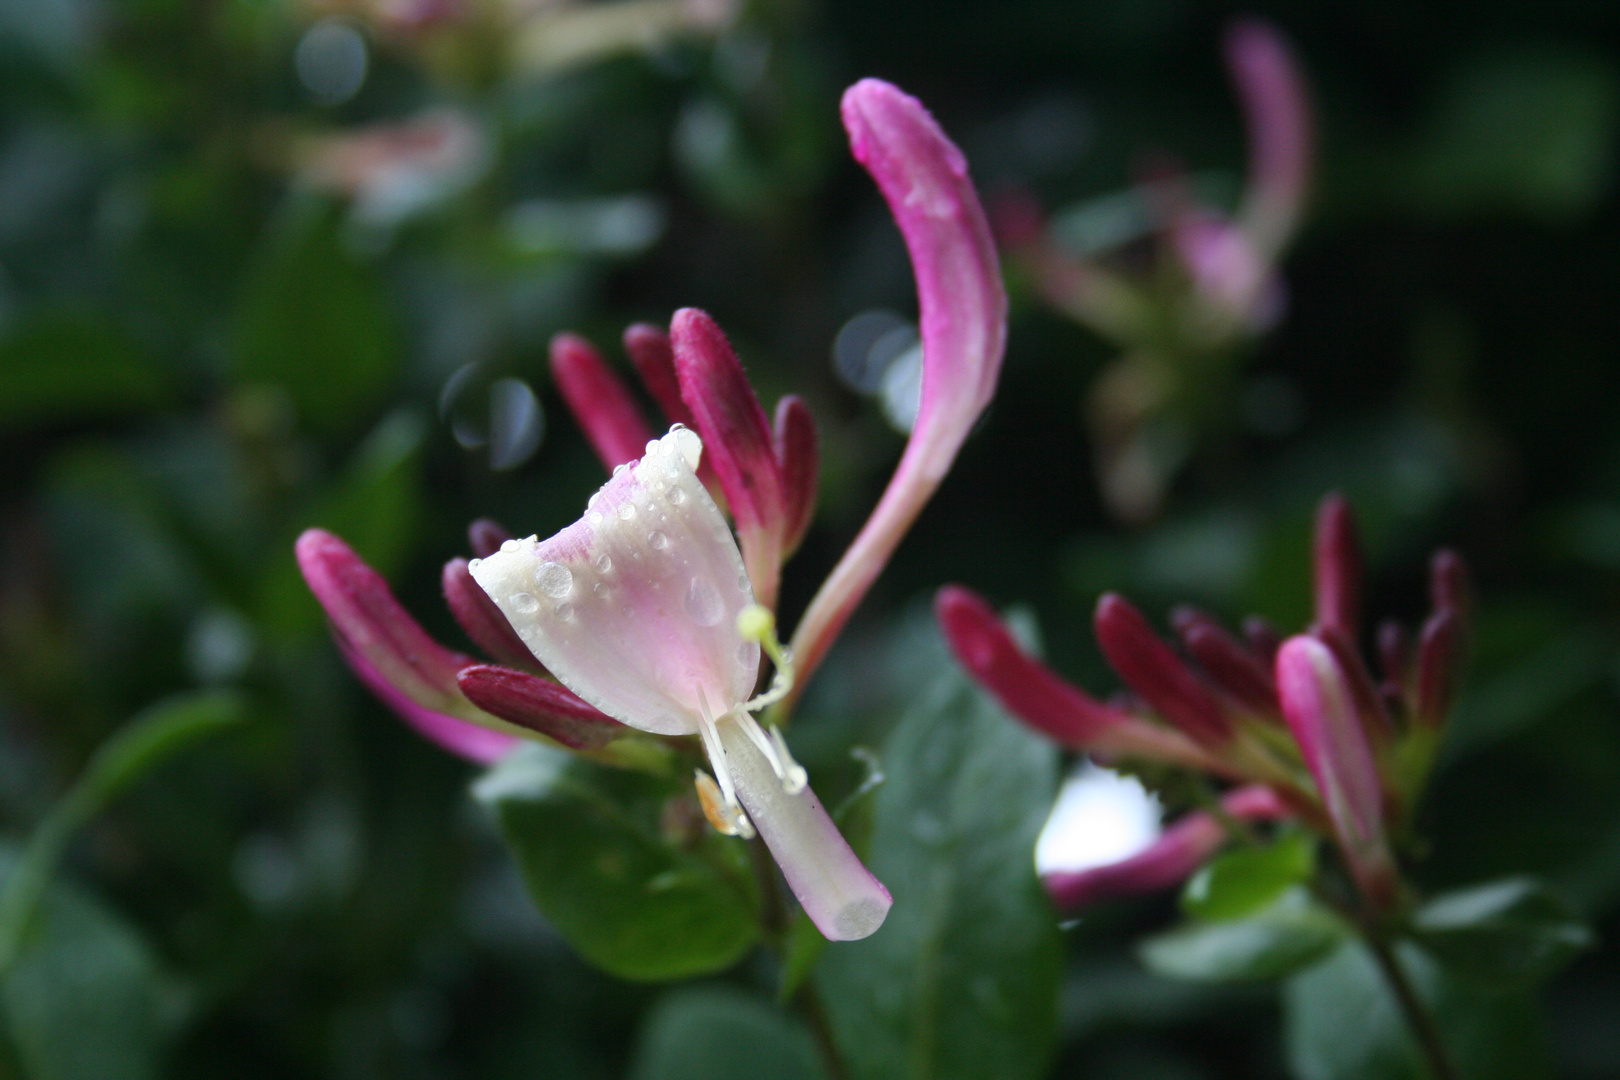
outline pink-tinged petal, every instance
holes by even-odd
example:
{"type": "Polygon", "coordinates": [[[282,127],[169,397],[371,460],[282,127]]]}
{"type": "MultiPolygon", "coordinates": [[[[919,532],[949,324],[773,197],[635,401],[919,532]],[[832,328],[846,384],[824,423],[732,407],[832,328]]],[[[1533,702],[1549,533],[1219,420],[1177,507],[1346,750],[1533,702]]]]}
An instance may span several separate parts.
{"type": "Polygon", "coordinates": [[[538,669],[538,663],[499,609],[472,577],[465,559],[457,558],[446,563],[441,576],[442,589],[451,612],[472,641],[500,663],[532,671],[538,669]]]}
{"type": "Polygon", "coordinates": [[[1212,682],[1250,712],[1266,717],[1281,717],[1271,669],[1249,649],[1238,642],[1209,615],[1184,607],[1173,614],[1172,621],[1185,648],[1212,682]]]}
{"type": "Polygon", "coordinates": [[[1443,724],[1451,706],[1463,653],[1463,628],[1462,617],[1457,610],[1448,608],[1435,611],[1424,624],[1418,649],[1416,714],[1419,722],[1430,727],[1438,727],[1443,724]]]}
{"type": "Polygon", "coordinates": [[[512,539],[511,533],[498,523],[489,518],[481,518],[473,521],[468,528],[469,545],[476,557],[483,558],[497,551],[506,540],[512,539]]]}
{"type": "Polygon", "coordinates": [[[1286,641],[1276,656],[1276,677],[1284,715],[1311,773],[1350,870],[1367,898],[1379,903],[1391,899],[1394,879],[1392,860],[1384,833],[1382,784],[1348,678],[1332,649],[1319,639],[1301,634],[1286,641]]]}
{"type": "Polygon", "coordinates": [[[334,633],[352,654],[364,660],[375,676],[420,706],[441,713],[461,713],[467,705],[456,684],[456,672],[474,661],[436,643],[397,602],[383,578],[368,566],[339,537],[320,529],[309,529],[299,537],[294,550],[304,578],[329,617],[334,633]]]}
{"type": "Polygon", "coordinates": [[[1363,574],[1363,562],[1359,538],[1351,508],[1345,496],[1335,493],[1324,498],[1318,508],[1315,524],[1313,558],[1314,562],[1315,620],[1320,627],[1333,629],[1352,642],[1356,639],[1363,574]]]}
{"type": "Polygon", "coordinates": [[[525,672],[489,665],[477,665],[463,669],[458,675],[459,685],[468,698],[482,709],[509,722],[539,733],[567,747],[578,750],[596,750],[624,734],[625,726],[591,706],[558,683],[525,672]]]}
{"type": "Polygon", "coordinates": [[[608,470],[639,457],[651,433],[629,392],[619,378],[608,368],[600,354],[589,342],[574,334],[562,333],[553,337],[550,344],[550,365],[554,380],[565,402],[582,427],[598,456],[608,470]]]}
{"type": "Polygon", "coordinates": [[[1244,107],[1250,148],[1249,172],[1240,221],[1265,260],[1274,259],[1296,229],[1308,191],[1313,152],[1313,137],[1310,106],[1304,80],[1286,42],[1276,30],[1261,20],[1250,18],[1237,21],[1228,32],[1225,43],[1226,59],[1244,107]]]}
{"type": "Polygon", "coordinates": [[[1005,347],[1007,301],[989,228],[962,155],[920,103],[884,81],[866,78],[845,92],[841,110],[854,156],[867,168],[883,195],[907,245],[917,283],[923,363],[920,405],[904,454],[875,510],[810,604],[795,631],[792,643],[803,686],[952,464],[965,438],[994,393],[1005,347]]]}
{"type": "Polygon", "coordinates": [[[1311,634],[1324,643],[1332,652],[1351,694],[1352,704],[1362,718],[1368,735],[1376,745],[1387,745],[1395,736],[1395,726],[1384,699],[1360,652],[1348,637],[1336,629],[1317,626],[1312,628],[1311,634]]]}
{"type": "Polygon", "coordinates": [[[339,650],[359,681],[422,736],[449,752],[480,765],[488,765],[502,757],[521,741],[519,737],[461,720],[418,704],[384,678],[374,665],[339,637],[339,650]]]}
{"type": "Polygon", "coordinates": [[[814,516],[819,472],[819,451],[815,422],[807,404],[797,395],[787,395],[778,402],[773,425],[774,450],[781,470],[783,505],[783,527],[782,546],[784,559],[798,548],[814,516]]]}
{"type": "Polygon", "coordinates": [[[704,447],[695,433],[679,427],[652,444],[639,462],[620,469],[589,502],[585,517],[544,542],[531,537],[469,566],[476,581],[490,594],[527,646],[556,678],[596,708],[631,727],[660,734],[696,734],[706,707],[714,718],[744,702],[752,691],[760,665],[760,647],[739,637],[737,614],[754,600],[738,549],[723,516],[693,472],[704,447]]]}
{"type": "MultiPolygon", "coordinates": [[[[1075,871],[1055,871],[1042,876],[1043,884],[1056,906],[1067,910],[1102,901],[1141,895],[1180,885],[1230,839],[1224,827],[1207,811],[1187,813],[1146,850],[1119,862],[1075,871]]],[[[1231,817],[1244,821],[1278,820],[1292,816],[1291,809],[1268,788],[1258,784],[1232,791],[1221,799],[1223,808],[1231,817]]]]}
{"type": "Polygon", "coordinates": [[[809,786],[790,794],[760,751],[734,721],[719,724],[720,738],[738,796],[751,822],[781,868],[788,885],[811,920],[826,938],[833,941],[856,940],[869,936],[881,926],[893,902],[886,888],[869,872],[844,839],[809,786]]]}
{"type": "Polygon", "coordinates": [[[1231,723],[1210,691],[1154,632],[1142,615],[1119,595],[1110,593],[1100,598],[1094,618],[1095,634],[1106,659],[1129,687],[1163,717],[1204,746],[1221,746],[1229,740],[1232,732],[1231,723]]]}
{"type": "Polygon", "coordinates": [[[989,604],[971,591],[957,586],[946,586],[936,596],[935,613],[942,633],[963,668],[1014,716],[1061,745],[1113,757],[1132,756],[1171,761],[1197,768],[1207,765],[1203,753],[1177,733],[1147,723],[1126,712],[1092,698],[1025,653],[989,604]]]}
{"type": "Polygon", "coordinates": [[[1257,331],[1265,330],[1281,313],[1280,286],[1273,279],[1269,262],[1254,246],[1245,230],[1203,211],[1177,214],[1169,232],[1170,242],[1200,295],[1227,319],[1257,331]]]}
{"type": "Polygon", "coordinates": [[[670,337],[683,399],[690,409],[734,519],[743,556],[756,594],[765,606],[774,608],[783,550],[784,506],[781,471],[775,455],[770,423],[745,374],[742,365],[715,321],[699,309],[685,308],[674,314],[670,337]]]}
{"type": "Polygon", "coordinates": [[[695,418],[683,399],[676,371],[673,347],[667,333],[652,324],[634,324],[624,331],[623,344],[650,395],[663,411],[668,421],[696,428],[695,418]]]}

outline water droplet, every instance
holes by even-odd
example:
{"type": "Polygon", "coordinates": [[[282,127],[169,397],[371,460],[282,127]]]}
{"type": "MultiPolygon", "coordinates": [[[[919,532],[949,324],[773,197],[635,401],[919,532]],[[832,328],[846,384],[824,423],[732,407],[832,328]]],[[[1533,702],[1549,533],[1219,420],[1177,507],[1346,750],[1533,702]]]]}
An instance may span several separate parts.
{"type": "Polygon", "coordinates": [[[541,564],[535,573],[535,580],[538,587],[547,595],[556,599],[566,598],[573,591],[573,576],[566,566],[549,561],[541,564]]]}
{"type": "Polygon", "coordinates": [[[591,525],[601,525],[605,519],[600,512],[592,511],[586,516],[591,525]]]}
{"type": "Polygon", "coordinates": [[[659,452],[661,448],[660,444],[658,440],[650,440],[645,444],[644,453],[648,456],[659,452]]]}
{"type": "Polygon", "coordinates": [[[738,589],[746,593],[751,589],[751,583],[749,578],[746,573],[738,575],[737,581],[738,589]]]}
{"type": "Polygon", "coordinates": [[[530,614],[536,611],[540,605],[537,598],[528,592],[517,592],[511,596],[511,603],[514,609],[522,614],[530,614]]]}
{"type": "Polygon", "coordinates": [[[721,597],[712,583],[701,578],[693,578],[689,586],[685,602],[685,608],[688,615],[701,626],[708,627],[717,625],[722,619],[724,612],[724,605],[721,597]]]}
{"type": "Polygon", "coordinates": [[[630,521],[635,515],[636,511],[632,502],[625,502],[618,507],[617,514],[621,520],[630,521]]]}
{"type": "Polygon", "coordinates": [[[555,613],[558,618],[565,620],[572,619],[574,612],[574,607],[571,603],[563,602],[557,605],[555,609],[555,613]]]}
{"type": "Polygon", "coordinates": [[[678,506],[684,503],[686,499],[686,493],[682,488],[677,486],[671,489],[668,494],[668,500],[673,504],[678,506]]]}
{"type": "Polygon", "coordinates": [[[587,509],[595,509],[602,497],[602,492],[599,490],[590,496],[587,502],[587,509]]]}
{"type": "Polygon", "coordinates": [[[597,582],[593,587],[594,594],[600,599],[605,600],[609,599],[611,595],[611,591],[605,583],[601,582],[597,582]]]}
{"type": "Polygon", "coordinates": [[[657,531],[653,531],[648,534],[647,541],[650,546],[657,550],[663,551],[668,549],[670,545],[669,539],[664,533],[657,531]]]}
{"type": "Polygon", "coordinates": [[[628,463],[621,463],[614,468],[612,476],[616,477],[620,476],[628,467],[628,463]]]}
{"type": "Polygon", "coordinates": [[[737,655],[739,663],[746,666],[757,662],[757,656],[754,650],[758,647],[753,642],[745,641],[738,645],[737,655]]]}
{"type": "Polygon", "coordinates": [[[474,570],[481,566],[483,560],[480,558],[474,558],[469,561],[468,566],[469,570],[474,570]]]}
{"type": "Polygon", "coordinates": [[[500,550],[503,552],[513,552],[518,550],[520,546],[519,540],[514,539],[507,539],[501,545],[500,550]]]}
{"type": "Polygon", "coordinates": [[[601,553],[594,561],[594,566],[598,572],[605,574],[610,572],[613,565],[611,557],[605,553],[601,553]]]}

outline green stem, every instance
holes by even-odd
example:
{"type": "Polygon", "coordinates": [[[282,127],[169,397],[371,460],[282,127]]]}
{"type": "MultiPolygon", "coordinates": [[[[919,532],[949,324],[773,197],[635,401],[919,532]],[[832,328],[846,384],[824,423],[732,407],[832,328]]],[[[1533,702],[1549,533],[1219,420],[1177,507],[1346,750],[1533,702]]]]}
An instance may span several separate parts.
{"type": "Polygon", "coordinates": [[[242,701],[233,692],[201,692],[149,708],[130,722],[97,750],[82,775],[37,825],[0,891],[0,975],[7,971],[16,958],[33,915],[71,839],[111,799],[168,754],[195,739],[237,721],[242,715],[242,701]]]}
{"type": "Polygon", "coordinates": [[[1433,1080],[1457,1080],[1458,1074],[1451,1063],[1433,1016],[1416,992],[1389,940],[1378,932],[1367,932],[1365,939],[1398,1001],[1404,1017],[1428,1064],[1433,1080]]]}

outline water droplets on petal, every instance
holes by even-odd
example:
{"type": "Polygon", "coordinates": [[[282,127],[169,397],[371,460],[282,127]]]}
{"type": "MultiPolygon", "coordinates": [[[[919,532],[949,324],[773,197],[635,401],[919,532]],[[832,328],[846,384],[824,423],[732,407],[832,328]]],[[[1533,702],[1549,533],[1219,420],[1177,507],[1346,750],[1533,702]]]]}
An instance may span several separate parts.
{"type": "Polygon", "coordinates": [[[531,594],[526,592],[519,592],[512,595],[511,602],[515,610],[524,614],[531,614],[539,609],[539,600],[531,594]]]}
{"type": "Polygon", "coordinates": [[[557,562],[548,561],[541,564],[535,572],[535,582],[542,592],[555,599],[564,599],[573,591],[573,575],[569,569],[557,562]]]}
{"type": "Polygon", "coordinates": [[[689,584],[685,601],[686,612],[699,626],[709,627],[717,625],[722,619],[724,612],[723,600],[713,584],[701,578],[693,578],[689,584]]]}
{"type": "Polygon", "coordinates": [[[648,544],[656,550],[665,551],[669,549],[670,543],[668,536],[662,532],[656,530],[649,533],[647,539],[648,544]]]}

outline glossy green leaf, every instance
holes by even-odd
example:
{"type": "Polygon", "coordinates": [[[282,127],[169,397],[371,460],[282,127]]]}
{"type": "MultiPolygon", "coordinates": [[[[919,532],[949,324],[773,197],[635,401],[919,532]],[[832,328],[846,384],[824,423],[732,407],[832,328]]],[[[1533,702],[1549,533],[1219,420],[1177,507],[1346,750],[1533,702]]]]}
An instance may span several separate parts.
{"type": "MultiPolygon", "coordinates": [[[[1357,940],[1350,939],[1325,962],[1289,980],[1283,991],[1285,1050],[1296,1080],[1427,1080],[1431,1077],[1396,1000],[1372,954],[1357,940]]],[[[1419,949],[1409,944],[1395,951],[1416,993],[1433,1015],[1446,1053],[1458,1076],[1470,1080],[1537,1080],[1549,1073],[1541,1011],[1532,996],[1519,988],[1500,989],[1448,979],[1438,964],[1419,949]]]]}
{"type": "Polygon", "coordinates": [[[1516,877],[1446,893],[1429,901],[1414,914],[1411,925],[1419,942],[1453,972],[1486,980],[1537,981],[1550,976],[1580,952],[1594,945],[1592,930],[1540,882],[1532,878],[1516,877]]]}
{"type": "Polygon", "coordinates": [[[322,202],[296,202],[274,226],[247,283],[237,315],[233,376],[240,381],[280,386],[290,394],[303,416],[321,427],[335,427],[351,420],[357,411],[375,400],[393,375],[397,364],[397,332],[377,271],[357,261],[341,242],[336,211],[322,202]]]}
{"type": "Polygon", "coordinates": [[[1195,918],[1214,921],[1244,918],[1266,907],[1291,888],[1309,879],[1315,868],[1315,844],[1309,836],[1290,833],[1265,846],[1242,847],[1226,852],[1205,865],[1188,881],[1181,898],[1182,909],[1195,918]]]}
{"type": "Polygon", "coordinates": [[[537,743],[507,756],[477,786],[474,794],[497,814],[502,833],[516,858],[532,899],[548,920],[588,961],[618,977],[640,980],[678,979],[721,970],[733,964],[759,939],[758,900],[744,844],[706,830],[684,843],[666,837],[659,826],[668,799],[689,796],[689,782],[602,766],[537,743]]]}
{"type": "Polygon", "coordinates": [[[152,409],[171,399],[174,380],[135,345],[128,335],[101,313],[93,310],[57,309],[37,312],[0,338],[0,429],[107,413],[124,413],[152,409]]]}
{"type": "Polygon", "coordinates": [[[852,1077],[1003,1078],[1013,1080],[1043,1075],[1051,1052],[1061,952],[1056,920],[1034,874],[1033,844],[1055,796],[1058,758],[1053,747],[1010,720],[942,659],[933,690],[897,726],[881,754],[887,783],[877,791],[869,866],[892,892],[895,904],[884,926],[868,940],[829,945],[815,976],[852,1077]]]}
{"type": "Polygon", "coordinates": [[[162,971],[152,947],[123,919],[78,890],[64,884],[52,884],[23,951],[0,981],[0,996],[7,1034],[29,1080],[143,1080],[161,1075],[165,1045],[183,1011],[185,1001],[162,971]]]}
{"type": "Polygon", "coordinates": [[[819,1080],[826,1076],[817,1048],[804,1026],[758,998],[729,987],[703,986],[674,990],[658,1002],[645,1021],[629,1076],[634,1080],[819,1080]]]}
{"type": "Polygon", "coordinates": [[[1340,919],[1316,903],[1303,888],[1295,886],[1261,910],[1245,918],[1214,922],[1193,922],[1143,941],[1137,950],[1149,968],[1164,976],[1198,982],[1252,981],[1279,978],[1318,962],[1342,941],[1348,930],[1340,919]]]}

